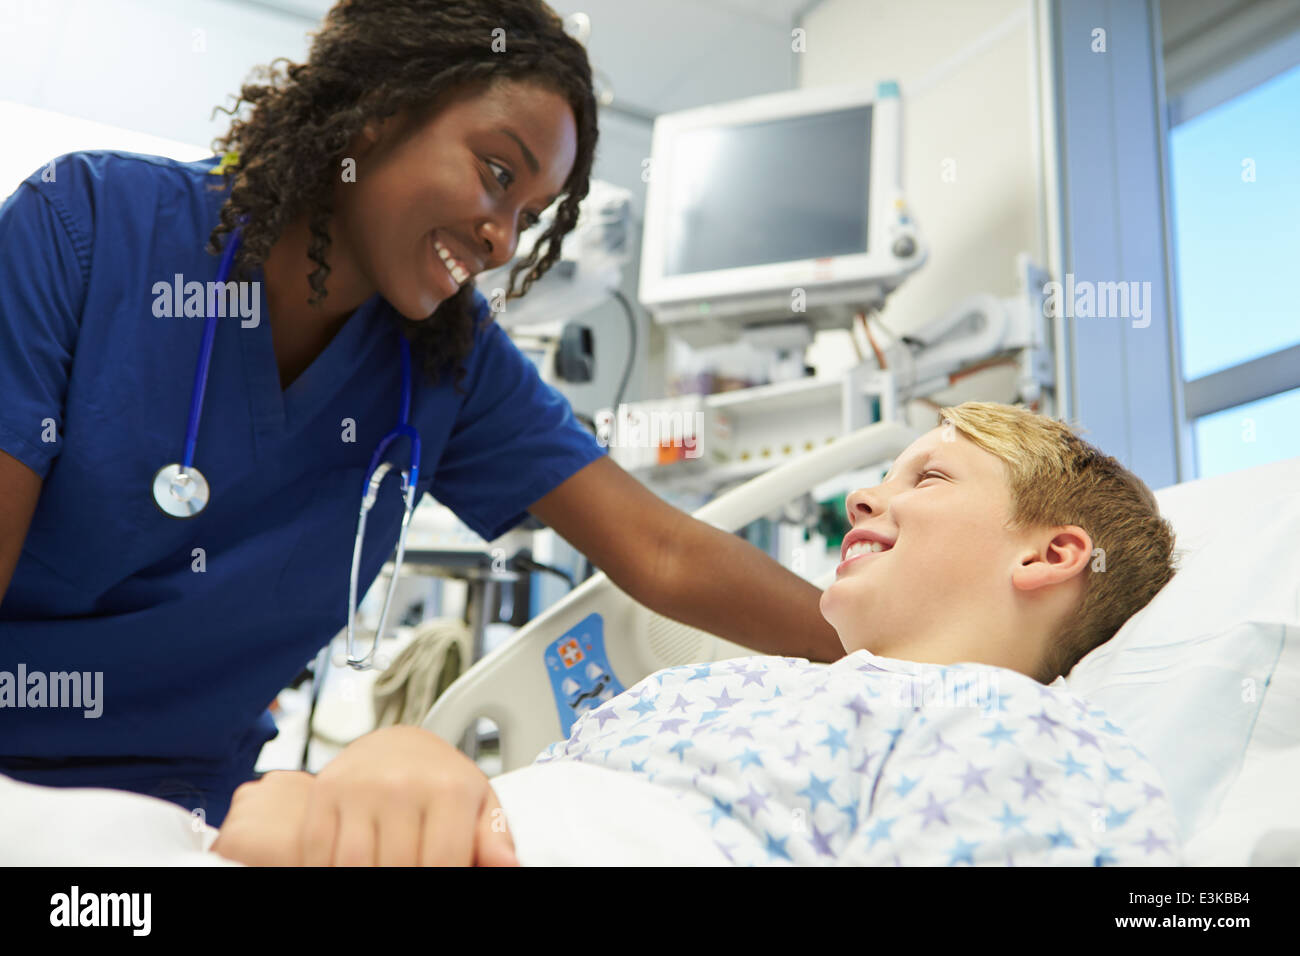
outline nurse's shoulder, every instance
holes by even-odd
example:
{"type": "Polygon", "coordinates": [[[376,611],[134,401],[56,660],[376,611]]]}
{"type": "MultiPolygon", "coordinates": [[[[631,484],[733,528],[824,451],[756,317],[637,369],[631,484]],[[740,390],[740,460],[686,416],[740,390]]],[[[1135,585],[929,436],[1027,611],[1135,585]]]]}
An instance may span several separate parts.
{"type": "Polygon", "coordinates": [[[53,206],[78,251],[88,256],[95,242],[125,235],[150,235],[161,211],[172,217],[183,211],[205,218],[222,199],[217,194],[226,188],[226,178],[209,174],[219,161],[218,156],[187,163],[173,158],[118,150],[99,149],[70,152],[51,158],[25,178],[17,189],[31,188],[53,206]]]}

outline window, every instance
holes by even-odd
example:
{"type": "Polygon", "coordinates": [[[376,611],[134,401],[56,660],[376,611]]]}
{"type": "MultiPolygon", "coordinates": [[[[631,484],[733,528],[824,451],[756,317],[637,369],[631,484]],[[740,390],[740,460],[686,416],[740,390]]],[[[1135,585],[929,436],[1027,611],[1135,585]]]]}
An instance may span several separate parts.
{"type": "Polygon", "coordinates": [[[1179,122],[1179,101],[1171,101],[1170,168],[1181,349],[1180,361],[1188,416],[1195,434],[1197,478],[1300,455],[1300,298],[1295,293],[1293,277],[1300,272],[1300,64],[1290,68],[1219,104],[1179,122]]]}
{"type": "Polygon", "coordinates": [[[1197,477],[1208,477],[1300,455],[1300,387],[1277,395],[1200,417],[1194,423],[1197,477]]]}

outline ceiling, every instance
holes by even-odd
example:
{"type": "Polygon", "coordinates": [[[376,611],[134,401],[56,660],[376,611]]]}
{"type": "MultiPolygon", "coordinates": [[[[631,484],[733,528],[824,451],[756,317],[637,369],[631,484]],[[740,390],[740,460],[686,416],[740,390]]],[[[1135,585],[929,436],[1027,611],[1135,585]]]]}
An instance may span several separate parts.
{"type": "MultiPolygon", "coordinates": [[[[548,0],[563,16],[585,12],[593,24],[588,46],[592,63],[615,98],[614,112],[647,121],[658,113],[790,88],[798,82],[789,43],[789,29],[825,0],[659,0],[637,4],[626,0],[548,0]]],[[[1168,82],[1174,90],[1264,45],[1298,22],[1300,0],[1160,0],[1159,7],[1168,82]]],[[[313,25],[319,22],[336,0],[225,0],[232,3],[280,13],[313,25]]]]}
{"type": "MultiPolygon", "coordinates": [[[[600,85],[610,90],[614,97],[610,110],[647,123],[658,113],[792,88],[797,76],[790,46],[790,31],[797,21],[824,0],[660,0],[643,4],[619,0],[550,0],[550,5],[564,17],[583,11],[592,21],[588,51],[600,85]]],[[[281,13],[312,24],[320,22],[335,0],[226,0],[233,3],[281,13]]]]}

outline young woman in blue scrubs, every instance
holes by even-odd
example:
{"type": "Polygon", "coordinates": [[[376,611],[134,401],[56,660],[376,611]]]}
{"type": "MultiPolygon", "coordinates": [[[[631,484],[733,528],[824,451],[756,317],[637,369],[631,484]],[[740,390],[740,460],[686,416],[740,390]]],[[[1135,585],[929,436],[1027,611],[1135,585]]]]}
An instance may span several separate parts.
{"type": "MultiPolygon", "coordinates": [[[[344,625],[360,481],[375,445],[394,425],[401,388],[400,336],[408,338],[416,371],[409,417],[423,440],[419,485],[490,541],[534,513],[648,608],[763,652],[832,661],[844,651],[818,609],[819,591],[752,546],[674,509],[618,468],[495,323],[472,275],[510,262],[520,233],[557,200],[555,223],[510,279],[523,275],[519,296],[551,266],[587,192],[598,132],[587,54],[538,0],[361,0],[336,5],[315,37],[309,61],[241,91],[253,111],[216,144],[239,160],[190,163],[103,150],[62,155],[26,179],[0,208],[0,773],[41,785],[115,787],[170,799],[219,824],[275,727],[266,705],[344,625]],[[233,278],[250,282],[247,313],[218,321],[194,461],[213,489],[207,508],[185,521],[162,514],[152,497],[153,474],[180,458],[204,320],[161,305],[157,285],[214,280],[220,251],[245,221],[233,278]],[[33,687],[55,673],[102,674],[97,708],[52,707],[33,687]]],[[[338,832],[334,860],[419,834],[438,840],[436,814],[384,813],[382,799],[330,792],[328,814],[338,832]]],[[[387,486],[369,520],[359,586],[363,594],[394,547],[402,510],[397,491],[387,486]]],[[[441,784],[489,802],[486,777],[465,757],[441,784]]]]}

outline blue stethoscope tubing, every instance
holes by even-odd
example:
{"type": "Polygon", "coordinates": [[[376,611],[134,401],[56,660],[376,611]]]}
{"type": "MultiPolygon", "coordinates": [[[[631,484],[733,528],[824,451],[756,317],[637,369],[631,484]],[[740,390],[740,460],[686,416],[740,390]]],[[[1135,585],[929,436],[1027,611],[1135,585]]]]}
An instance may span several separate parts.
{"type": "MultiPolygon", "coordinates": [[[[154,475],[153,492],[156,504],[167,515],[179,518],[193,517],[204,509],[210,498],[210,487],[201,471],[193,466],[193,461],[216,328],[216,313],[211,311],[207,316],[200,351],[198,366],[193,385],[183,455],[181,463],[166,465],[154,475]]],[[[223,254],[216,282],[223,284],[228,280],[234,257],[242,238],[242,228],[237,228],[223,254]]]]}
{"type": "MultiPolygon", "coordinates": [[[[362,483],[360,506],[350,579],[347,637],[348,664],[358,670],[370,667],[386,623],[404,555],[407,535],[414,506],[422,445],[418,432],[409,422],[412,379],[410,349],[406,336],[399,334],[401,353],[402,383],[398,425],[382,439],[372,455],[362,483]],[[367,515],[376,502],[379,487],[394,465],[381,461],[392,443],[403,436],[410,440],[410,468],[400,471],[405,510],[398,541],[394,568],[374,642],[366,655],[357,658],[355,652],[355,622],[358,575],[367,515]]],[[[177,518],[193,517],[202,511],[210,499],[210,488],[205,478],[193,462],[217,323],[216,312],[208,312],[192,392],[182,462],[164,466],[155,474],[153,485],[155,502],[164,513],[177,518]]],[[[234,231],[223,254],[216,281],[223,284],[228,281],[234,258],[242,239],[242,226],[234,231]]]]}
{"type": "Polygon", "coordinates": [[[398,425],[383,438],[372,455],[364,480],[350,575],[347,634],[347,663],[356,670],[364,670],[372,666],[380,637],[384,632],[403,561],[408,531],[415,504],[421,448],[418,432],[408,423],[411,383],[409,344],[403,335],[401,341],[402,372],[403,376],[401,406],[398,425]],[[368,653],[358,658],[355,652],[355,616],[357,604],[358,577],[367,515],[375,503],[380,485],[392,467],[391,463],[382,460],[390,444],[402,436],[410,438],[411,456],[409,470],[401,472],[405,508],[392,572],[374,640],[368,653]]]}

